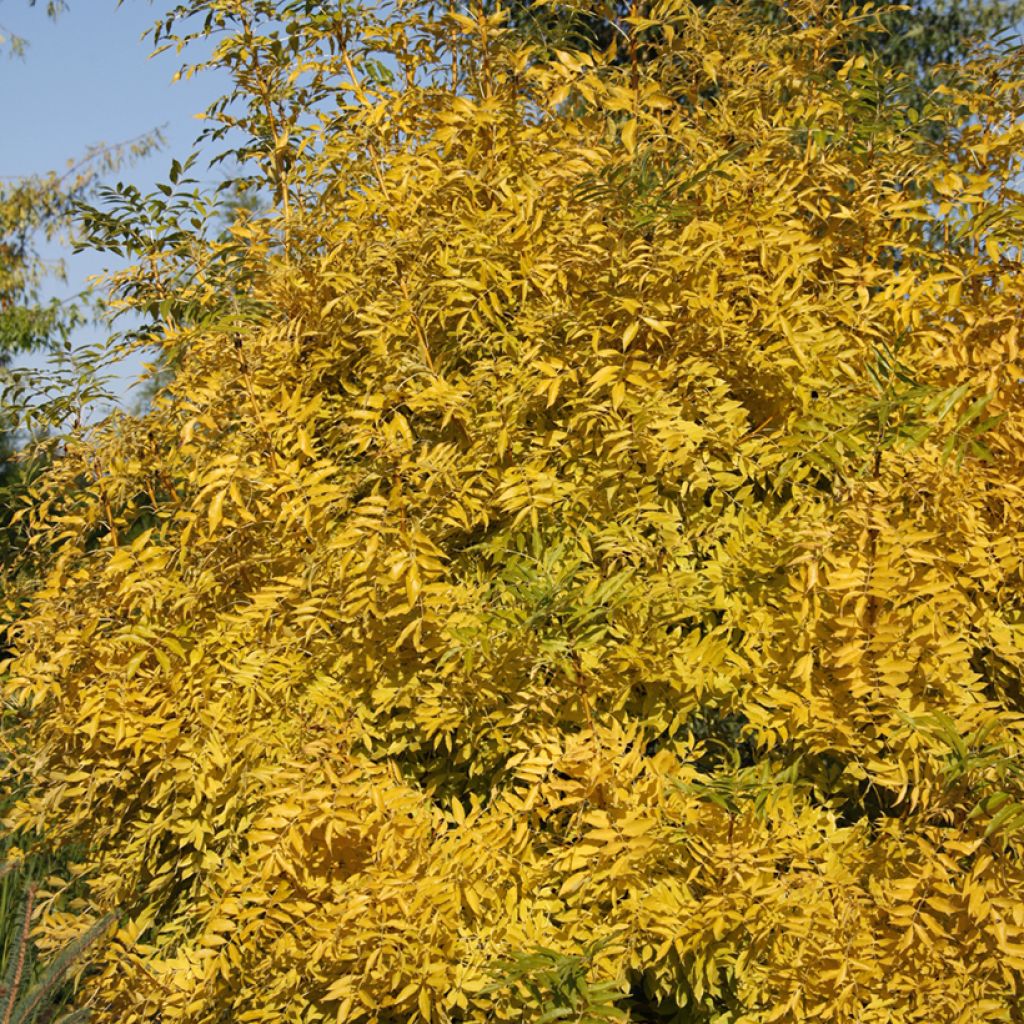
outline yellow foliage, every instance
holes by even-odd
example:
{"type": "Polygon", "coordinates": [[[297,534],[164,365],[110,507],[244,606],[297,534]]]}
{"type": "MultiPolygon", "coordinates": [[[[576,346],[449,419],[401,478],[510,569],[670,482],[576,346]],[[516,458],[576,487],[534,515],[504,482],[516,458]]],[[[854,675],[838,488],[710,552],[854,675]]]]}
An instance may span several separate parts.
{"type": "Polygon", "coordinates": [[[493,19],[380,10],[294,54],[294,73],[332,75],[339,106],[278,135],[264,166],[279,198],[270,216],[239,221],[233,299],[203,281],[203,259],[185,291],[193,313],[163,320],[163,343],[178,356],[177,377],[146,418],[117,420],[70,445],[42,489],[33,542],[51,561],[21,618],[3,689],[24,730],[11,770],[32,776],[8,823],[79,852],[77,873],[96,909],[125,906],[128,918],[81,991],[97,1022],[326,1022],[537,1021],[544,1010],[522,986],[494,984],[496,963],[541,947],[568,955],[593,948],[593,981],[610,981],[633,1018],[722,1023],[1019,1021],[1024,987],[1022,383],[1019,177],[1024,56],[990,54],[951,75],[923,110],[905,111],[901,79],[861,58],[837,69],[836,52],[869,14],[844,17],[807,0],[784,31],[764,29],[738,5],[647,4],[643,63],[590,54],[529,54],[493,19]],[[370,75],[370,56],[383,51],[399,73],[370,75]]]}

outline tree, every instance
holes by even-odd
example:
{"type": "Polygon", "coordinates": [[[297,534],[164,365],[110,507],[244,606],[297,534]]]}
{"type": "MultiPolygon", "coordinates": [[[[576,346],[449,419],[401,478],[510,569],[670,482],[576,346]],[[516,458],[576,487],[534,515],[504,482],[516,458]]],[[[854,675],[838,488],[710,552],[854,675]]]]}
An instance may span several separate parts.
{"type": "MultiPolygon", "coordinates": [[[[274,207],[233,227],[233,244],[211,239],[187,184],[168,185],[166,234],[131,231],[132,195],[105,222],[143,257],[121,295],[144,306],[179,371],[146,418],[113,420],[72,444],[45,481],[31,529],[49,569],[22,617],[3,686],[19,730],[12,764],[33,779],[8,821],[72,850],[95,914],[122,905],[128,916],[83,988],[98,1021],[535,1021],[557,1019],[729,1022],[1019,1020],[1024,975],[1021,578],[1020,150],[1024,55],[994,52],[946,73],[934,99],[908,108],[919,82],[864,55],[833,61],[875,17],[795,3],[792,31],[771,31],[749,7],[652,4],[648,59],[631,65],[591,52],[529,53],[496,15],[195,1],[160,24],[169,41],[203,15],[239,91],[211,114],[243,135],[241,151],[265,176],[274,207]]],[[[71,927],[58,913],[43,920],[50,942],[67,941],[71,927]]]]}
{"type": "MultiPolygon", "coordinates": [[[[0,655],[7,653],[10,622],[18,615],[23,595],[39,582],[40,554],[32,549],[25,518],[33,498],[33,486],[53,456],[56,428],[81,411],[83,399],[99,387],[88,366],[91,356],[72,352],[71,333],[95,312],[95,297],[83,292],[69,301],[47,296],[48,284],[67,284],[62,261],[43,258],[43,242],[54,242],[70,229],[75,207],[88,196],[101,176],[150,151],[162,141],[157,131],[120,145],[96,145],[62,171],[0,180],[0,581],[0,655]],[[60,369],[14,370],[13,359],[28,354],[64,357],[60,369]]],[[[53,878],[66,862],[40,839],[16,866],[5,860],[14,839],[6,829],[0,829],[0,1020],[5,1024],[27,1024],[34,1019],[53,1019],[62,998],[66,973],[77,964],[82,948],[73,939],[63,948],[50,948],[51,962],[39,966],[34,962],[29,932],[33,893],[39,879],[53,878]],[[19,896],[23,889],[28,893],[24,906],[19,896]]],[[[14,729],[6,699],[0,707],[0,729],[4,738],[0,759],[5,775],[0,814],[4,814],[25,783],[8,759],[14,729]]],[[[14,56],[23,55],[28,44],[0,27],[0,46],[14,56]]],[[[66,891],[50,895],[50,903],[65,910],[76,905],[66,891]]],[[[66,9],[62,0],[51,0],[45,8],[52,19],[66,9]]]]}
{"type": "Polygon", "coordinates": [[[63,266],[44,261],[37,246],[41,236],[51,241],[68,228],[71,212],[95,181],[98,164],[116,162],[117,153],[102,146],[66,174],[54,173],[0,183],[0,382],[0,521],[0,564],[9,572],[23,545],[21,532],[10,519],[13,511],[23,502],[28,486],[47,458],[43,453],[21,459],[17,456],[26,439],[21,435],[26,415],[39,398],[21,375],[10,372],[12,359],[28,353],[53,353],[70,348],[70,335],[88,316],[89,298],[83,294],[69,301],[42,295],[47,278],[64,281],[63,266]]]}
{"type": "MultiPolygon", "coordinates": [[[[27,178],[5,178],[0,185],[0,367],[6,367],[14,355],[49,345],[62,339],[76,323],[78,312],[74,307],[66,308],[57,300],[41,301],[40,286],[48,269],[61,273],[61,267],[49,268],[40,256],[36,243],[40,232],[51,238],[66,222],[70,206],[89,184],[97,157],[106,154],[102,146],[63,175],[55,173],[27,178]]],[[[14,56],[24,56],[27,42],[0,26],[0,44],[14,56]]],[[[46,5],[47,14],[55,19],[66,7],[62,0],[54,0],[46,5]]],[[[3,439],[0,445],[9,448],[9,440],[3,439]]],[[[0,472],[8,471],[5,463],[0,472]]]]}
{"type": "MultiPolygon", "coordinates": [[[[922,78],[927,86],[933,69],[964,56],[979,41],[1013,29],[1024,17],[1024,4],[1017,0],[917,0],[901,5],[873,5],[879,17],[877,32],[842,41],[844,46],[853,46],[857,52],[870,52],[878,60],[922,78]]],[[[627,59],[628,26],[632,18],[643,18],[646,4],[641,0],[606,0],[600,3],[558,2],[532,3],[527,0],[513,0],[508,6],[511,22],[530,39],[545,48],[555,46],[619,51],[620,60],[627,59]]],[[[749,7],[769,24],[784,30],[791,24],[786,5],[767,0],[760,0],[749,7]]],[[[865,4],[842,0],[832,5],[836,11],[855,12],[865,4]]],[[[723,0],[692,0],[697,8],[712,8],[723,0]]]]}
{"type": "MultiPolygon", "coordinates": [[[[0,179],[0,389],[0,565],[8,574],[23,545],[21,533],[10,517],[23,502],[30,482],[47,458],[44,452],[28,458],[16,458],[24,439],[25,413],[34,407],[35,415],[29,417],[45,434],[46,407],[59,408],[68,398],[52,374],[36,374],[56,402],[41,400],[40,389],[9,370],[12,359],[27,353],[71,351],[71,333],[95,313],[94,296],[84,293],[66,301],[46,294],[48,283],[66,283],[63,261],[43,258],[40,242],[53,242],[69,232],[75,208],[87,198],[102,177],[147,154],[163,142],[158,130],[120,144],[96,144],[61,172],[0,179]]],[[[5,46],[11,55],[20,57],[26,53],[27,41],[0,27],[0,46],[5,46]]],[[[63,0],[51,0],[45,5],[48,16],[55,19],[67,8],[63,0]]]]}
{"type": "MultiPolygon", "coordinates": [[[[16,354],[49,343],[59,332],[61,325],[76,316],[62,317],[58,303],[42,305],[38,302],[38,285],[43,267],[32,246],[33,232],[54,221],[59,211],[62,193],[52,188],[55,177],[46,184],[38,180],[18,180],[0,186],[0,370],[5,369],[16,354]]],[[[12,418],[8,408],[0,409],[0,486],[5,506],[10,503],[12,477],[20,476],[13,466],[12,418]]],[[[23,55],[26,41],[0,27],[0,44],[13,55],[23,55]]],[[[5,565],[14,542],[6,521],[0,536],[0,556],[5,565]]],[[[46,8],[50,17],[56,17],[63,5],[55,2],[46,8]]]]}

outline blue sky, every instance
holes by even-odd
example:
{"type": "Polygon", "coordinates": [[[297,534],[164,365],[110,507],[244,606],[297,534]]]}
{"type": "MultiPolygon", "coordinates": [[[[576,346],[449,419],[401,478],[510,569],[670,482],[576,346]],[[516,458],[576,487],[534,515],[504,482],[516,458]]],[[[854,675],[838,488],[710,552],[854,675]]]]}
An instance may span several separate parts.
{"type": "MultiPolygon", "coordinates": [[[[170,52],[149,59],[151,44],[140,39],[160,10],[145,0],[126,0],[119,8],[115,0],[70,0],[69,9],[54,22],[46,17],[44,0],[32,8],[27,0],[0,0],[0,24],[6,32],[26,38],[30,44],[23,60],[0,55],[0,94],[5,97],[0,118],[0,176],[19,176],[65,168],[93,144],[122,142],[161,127],[168,141],[164,149],[118,173],[117,177],[148,191],[165,178],[172,158],[187,156],[202,126],[195,116],[223,91],[224,83],[209,75],[172,82],[181,58],[170,52]]],[[[77,292],[90,275],[101,272],[112,258],[92,253],[67,257],[68,284],[55,289],[57,294],[77,292]]],[[[142,369],[140,360],[119,367],[118,391],[127,405],[133,403],[127,387],[142,369]]],[[[76,340],[82,344],[97,340],[97,329],[85,329],[76,340]]]]}

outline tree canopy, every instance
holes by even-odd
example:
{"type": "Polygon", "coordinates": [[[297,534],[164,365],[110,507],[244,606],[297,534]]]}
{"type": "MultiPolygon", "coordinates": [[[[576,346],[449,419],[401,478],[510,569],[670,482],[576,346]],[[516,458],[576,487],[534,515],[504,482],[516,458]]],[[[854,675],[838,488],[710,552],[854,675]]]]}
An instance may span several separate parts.
{"type": "MultiPolygon", "coordinates": [[[[880,20],[879,31],[868,36],[858,34],[837,42],[839,52],[853,53],[870,52],[874,58],[928,82],[934,67],[963,57],[975,43],[1013,30],[1024,15],[1022,0],[913,0],[899,5],[873,5],[880,20]]],[[[629,19],[644,15],[645,3],[640,0],[608,0],[591,3],[535,3],[530,0],[511,0],[506,4],[494,4],[491,8],[505,7],[512,25],[539,46],[581,49],[614,49],[624,59],[629,49],[629,19]]],[[[783,31],[790,22],[785,5],[771,0],[755,0],[747,6],[751,14],[783,31]]],[[[866,5],[853,0],[837,0],[837,10],[854,12],[866,5]]],[[[712,8],[724,0],[690,0],[698,8],[712,8]]]]}
{"type": "Polygon", "coordinates": [[[166,232],[129,231],[143,205],[125,189],[93,237],[141,256],[117,282],[121,301],[141,307],[177,371],[145,417],[118,417],[75,438],[36,489],[28,521],[44,574],[19,619],[3,679],[17,835],[65,849],[80,901],[69,906],[57,881],[39,896],[43,940],[59,945],[81,930],[81,914],[124,913],[78,996],[97,1022],[351,1022],[382,1024],[518,1021],[834,1022],[1019,1021],[1024,992],[1022,470],[1020,192],[1024,52],[994,49],[944,70],[923,94],[918,76],[856,49],[885,13],[795,0],[780,32],[749,5],[655,0],[623,25],[636,55],[531,48],[498,11],[193,0],[159,22],[158,44],[211,36],[238,89],[209,115],[275,200],[217,232],[181,168],[161,201],[166,232]]]}

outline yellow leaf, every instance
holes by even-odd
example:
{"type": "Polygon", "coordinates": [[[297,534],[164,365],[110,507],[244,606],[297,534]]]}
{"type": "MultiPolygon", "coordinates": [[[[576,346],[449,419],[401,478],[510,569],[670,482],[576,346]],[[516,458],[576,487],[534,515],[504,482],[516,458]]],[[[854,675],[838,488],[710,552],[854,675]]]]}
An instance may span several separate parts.
{"type": "Polygon", "coordinates": [[[634,155],[637,147],[637,129],[638,127],[636,119],[628,119],[622,126],[620,136],[624,147],[629,155],[634,155]]]}
{"type": "Polygon", "coordinates": [[[208,510],[208,532],[211,536],[215,533],[222,520],[223,507],[226,495],[226,491],[222,490],[215,493],[210,503],[208,510]]]}

